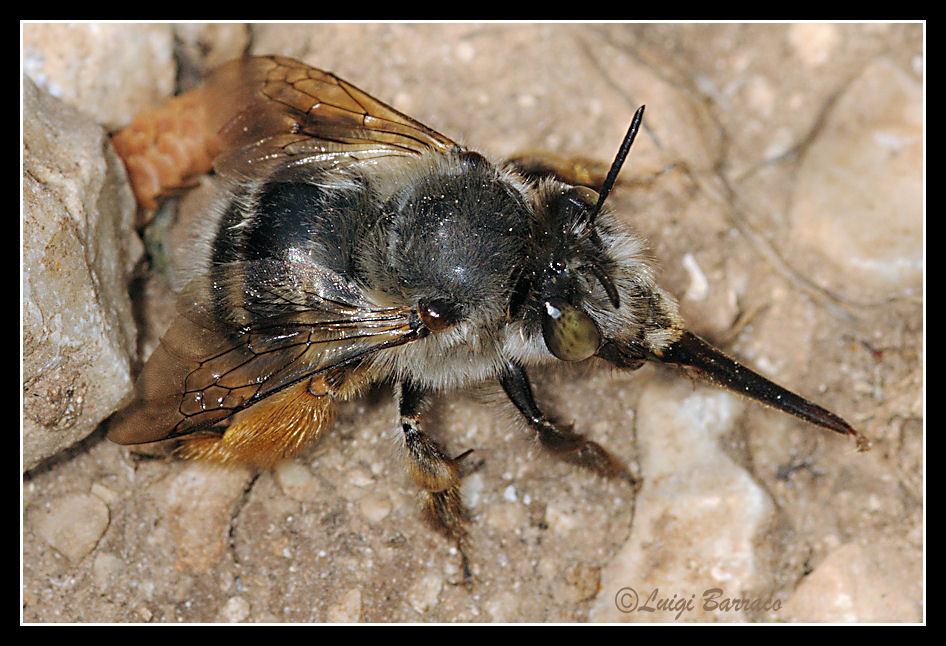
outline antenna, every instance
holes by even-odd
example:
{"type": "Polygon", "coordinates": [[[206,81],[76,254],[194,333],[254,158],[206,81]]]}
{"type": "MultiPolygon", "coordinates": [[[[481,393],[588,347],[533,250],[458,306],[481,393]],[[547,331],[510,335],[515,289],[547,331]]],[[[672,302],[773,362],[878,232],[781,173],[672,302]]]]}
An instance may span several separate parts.
{"type": "Polygon", "coordinates": [[[643,104],[636,112],[618,152],[611,166],[599,193],[599,198],[594,208],[588,217],[589,224],[593,224],[608,195],[612,189],[618,174],[629,152],[631,146],[640,128],[645,107],[643,104]]]}

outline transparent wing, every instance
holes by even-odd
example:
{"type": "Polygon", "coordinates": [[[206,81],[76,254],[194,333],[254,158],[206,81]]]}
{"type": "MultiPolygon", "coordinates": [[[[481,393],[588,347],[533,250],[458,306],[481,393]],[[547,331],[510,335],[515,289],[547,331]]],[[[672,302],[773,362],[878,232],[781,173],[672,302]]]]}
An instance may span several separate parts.
{"type": "Polygon", "coordinates": [[[193,282],[182,295],[179,315],[141,371],[135,387],[135,399],[112,419],[108,437],[121,444],[143,443],[184,436],[227,419],[291,385],[315,375],[357,366],[379,351],[414,341],[424,334],[410,325],[411,311],[405,308],[376,306],[363,292],[341,277],[309,263],[269,259],[228,266],[229,280],[215,280],[213,275],[193,282]],[[241,293],[242,307],[228,302],[229,294],[241,293]]]}
{"type": "Polygon", "coordinates": [[[257,177],[259,172],[305,164],[338,167],[392,156],[417,155],[432,151],[443,153],[460,148],[454,142],[332,74],[285,57],[269,56],[240,59],[222,66],[207,79],[202,90],[210,107],[209,125],[217,134],[218,155],[213,164],[218,173],[257,177]]]}

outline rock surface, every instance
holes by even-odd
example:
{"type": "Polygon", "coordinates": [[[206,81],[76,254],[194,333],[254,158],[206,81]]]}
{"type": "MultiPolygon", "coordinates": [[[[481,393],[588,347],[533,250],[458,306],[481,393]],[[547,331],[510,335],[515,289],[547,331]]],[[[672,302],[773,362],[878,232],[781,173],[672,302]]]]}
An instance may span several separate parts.
{"type": "MultiPolygon", "coordinates": [[[[433,405],[426,425],[452,454],[472,447],[482,465],[463,485],[473,515],[474,586],[457,585],[459,561],[450,544],[428,527],[398,451],[391,392],[383,387],[340,407],[337,423],[318,448],[272,472],[215,474],[169,459],[146,459],[98,438],[24,477],[24,515],[23,618],[26,622],[609,621],[923,621],[923,416],[921,167],[916,165],[924,78],[923,25],[319,24],[237,26],[223,34],[208,27],[137,26],[109,41],[128,49],[120,55],[105,42],[89,48],[88,27],[35,36],[49,26],[26,24],[27,62],[57,53],[103,51],[115,64],[97,63],[96,75],[124,74],[146,43],[155,62],[172,61],[174,36],[217,45],[185,47],[183,71],[205,69],[200,52],[241,50],[294,56],[337,73],[423,122],[498,159],[529,148],[610,161],[635,107],[646,102],[645,127],[623,172],[611,205],[650,240],[664,286],[677,295],[690,326],[760,371],[845,416],[875,442],[871,453],[856,455],[850,442],[654,366],[626,375],[594,365],[533,374],[539,403],[634,466],[644,481],[639,493],[551,460],[533,441],[500,396],[445,396],[433,405]],[[105,533],[66,559],[43,518],[65,496],[97,497],[108,510],[105,533]],[[628,588],[660,610],[627,611],[628,588]]],[[[160,278],[142,289],[140,347],[147,355],[172,309],[160,278]]],[[[149,102],[171,93],[164,72],[138,62],[128,92],[149,102]]],[[[64,99],[111,128],[116,117],[91,92],[77,90],[64,99]]],[[[28,65],[25,73],[47,89],[62,82],[28,65]]]]}
{"type": "Polygon", "coordinates": [[[128,290],[132,270],[141,252],[141,244],[133,230],[134,201],[126,182],[121,162],[109,146],[104,128],[50,95],[26,78],[24,82],[23,221],[23,466],[26,470],[89,435],[116,407],[132,386],[132,363],[137,359],[136,332],[128,290]]]}

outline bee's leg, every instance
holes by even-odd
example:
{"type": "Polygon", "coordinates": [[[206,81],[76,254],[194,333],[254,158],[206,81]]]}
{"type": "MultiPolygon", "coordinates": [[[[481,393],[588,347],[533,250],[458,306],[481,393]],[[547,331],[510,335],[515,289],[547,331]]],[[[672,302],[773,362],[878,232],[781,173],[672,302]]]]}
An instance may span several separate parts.
{"type": "Polygon", "coordinates": [[[624,465],[598,444],[571,430],[567,427],[558,426],[549,421],[536,404],[531,385],[523,368],[517,364],[509,363],[499,379],[506,393],[536,432],[543,446],[567,461],[592,470],[604,476],[623,479],[636,487],[638,483],[624,465]]]}
{"type": "Polygon", "coordinates": [[[404,437],[409,472],[414,483],[427,494],[429,512],[446,536],[455,541],[462,558],[464,579],[469,579],[471,575],[468,554],[468,536],[464,524],[467,518],[459,490],[461,476],[460,463],[471,451],[466,452],[456,458],[447,458],[439,445],[423,432],[420,425],[420,412],[426,392],[405,379],[401,384],[398,392],[400,423],[404,437]]]}

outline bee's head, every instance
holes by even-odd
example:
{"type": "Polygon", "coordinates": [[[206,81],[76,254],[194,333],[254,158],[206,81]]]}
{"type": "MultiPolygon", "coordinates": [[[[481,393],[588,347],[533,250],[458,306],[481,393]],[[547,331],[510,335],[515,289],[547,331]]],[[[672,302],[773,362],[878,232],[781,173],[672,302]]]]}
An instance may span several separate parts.
{"type": "Polygon", "coordinates": [[[535,215],[526,278],[528,286],[521,304],[522,318],[533,339],[540,331],[545,348],[559,360],[576,362],[596,355],[624,368],[635,368],[681,336],[683,329],[674,300],[656,285],[640,239],[618,223],[614,215],[604,204],[641,124],[643,107],[638,110],[600,191],[550,180],[540,184],[534,195],[533,211],[535,215]]]}
{"type": "Polygon", "coordinates": [[[545,182],[536,193],[535,224],[528,295],[521,308],[527,327],[537,334],[540,329],[545,348],[555,357],[564,361],[579,361],[596,355],[622,368],[634,368],[679,337],[683,330],[674,299],[656,285],[642,240],[620,225],[613,213],[601,207],[599,194],[589,188],[568,186],[555,182],[545,182]]]}
{"type": "Polygon", "coordinates": [[[602,207],[640,125],[643,107],[637,113],[599,194],[587,188],[548,182],[538,188],[534,210],[536,216],[532,239],[535,245],[531,255],[528,296],[519,309],[530,338],[535,339],[540,331],[546,349],[559,360],[577,361],[597,356],[621,368],[637,368],[650,358],[685,368],[698,377],[823,427],[858,438],[858,449],[866,449],[870,444],[841,418],[755,373],[685,329],[675,300],[656,284],[639,239],[621,227],[612,213],[602,207]]]}

